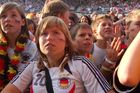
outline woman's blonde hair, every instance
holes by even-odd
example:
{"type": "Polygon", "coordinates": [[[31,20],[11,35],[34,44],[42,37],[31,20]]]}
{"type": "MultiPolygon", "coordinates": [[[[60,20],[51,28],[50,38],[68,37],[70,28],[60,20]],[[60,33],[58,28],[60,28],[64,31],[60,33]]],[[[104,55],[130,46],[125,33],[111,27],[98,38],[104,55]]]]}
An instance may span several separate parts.
{"type": "Polygon", "coordinates": [[[140,9],[135,9],[130,12],[128,14],[125,18],[125,22],[128,27],[132,21],[136,18],[140,17],[140,9]]]}
{"type": "Polygon", "coordinates": [[[71,36],[67,26],[62,19],[59,18],[54,16],[47,16],[49,17],[45,17],[40,23],[36,31],[36,43],[39,50],[41,56],[40,63],[42,64],[41,60],[42,62],[43,60],[47,61],[47,59],[46,55],[45,55],[40,51],[39,42],[39,37],[44,30],[48,28],[53,28],[54,26],[58,28],[59,30],[63,32],[66,39],[67,46],[66,46],[65,50],[65,54],[68,54],[68,57],[71,59],[74,53],[74,50],[71,36]]]}
{"type": "Polygon", "coordinates": [[[93,21],[91,25],[93,31],[94,30],[95,30],[101,21],[101,20],[108,19],[112,21],[113,23],[113,21],[109,15],[105,14],[98,14],[93,21]]]}

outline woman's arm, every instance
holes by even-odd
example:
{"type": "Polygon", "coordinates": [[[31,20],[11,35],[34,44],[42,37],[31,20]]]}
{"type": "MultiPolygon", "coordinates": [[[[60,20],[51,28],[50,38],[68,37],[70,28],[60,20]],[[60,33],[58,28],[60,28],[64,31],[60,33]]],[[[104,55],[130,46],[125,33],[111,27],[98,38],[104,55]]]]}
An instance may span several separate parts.
{"type": "Polygon", "coordinates": [[[19,89],[14,85],[10,83],[2,90],[2,92],[0,93],[21,93],[19,89]]]}
{"type": "Polygon", "coordinates": [[[13,78],[10,82],[2,91],[2,93],[21,93],[22,92],[23,93],[28,87],[32,80],[33,70],[34,66],[36,62],[37,61],[33,62],[29,62],[31,63],[29,64],[20,72],[13,78]]]}
{"type": "Polygon", "coordinates": [[[139,32],[136,37],[128,48],[123,57],[119,65],[118,71],[117,74],[118,78],[120,83],[126,86],[131,86],[129,87],[136,86],[140,81],[140,70],[139,72],[140,66],[140,32],[139,32]]]}

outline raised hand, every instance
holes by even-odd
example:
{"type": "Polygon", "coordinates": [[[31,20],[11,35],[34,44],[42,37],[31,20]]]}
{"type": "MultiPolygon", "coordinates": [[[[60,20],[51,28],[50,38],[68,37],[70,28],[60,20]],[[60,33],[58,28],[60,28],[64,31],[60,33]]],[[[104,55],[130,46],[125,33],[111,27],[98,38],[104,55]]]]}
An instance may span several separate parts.
{"type": "Polygon", "coordinates": [[[113,62],[115,62],[120,58],[124,51],[125,50],[121,49],[121,39],[118,37],[114,37],[113,41],[112,42],[108,42],[107,45],[107,50],[106,48],[107,53],[106,57],[108,57],[106,58],[113,62]]]}

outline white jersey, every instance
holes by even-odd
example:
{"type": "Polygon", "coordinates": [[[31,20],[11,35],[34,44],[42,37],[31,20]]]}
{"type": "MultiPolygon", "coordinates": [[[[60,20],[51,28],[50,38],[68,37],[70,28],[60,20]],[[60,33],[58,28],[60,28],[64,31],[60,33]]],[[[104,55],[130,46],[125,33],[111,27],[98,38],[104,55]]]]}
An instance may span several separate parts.
{"type": "MultiPolygon", "coordinates": [[[[25,69],[25,67],[28,63],[29,62],[34,61],[32,60],[37,60],[38,56],[37,48],[35,43],[30,40],[29,39],[25,47],[26,48],[22,51],[21,55],[21,59],[19,64],[18,65],[18,71],[21,71],[24,67],[25,69]]],[[[7,53],[8,51],[8,55],[9,57],[13,55],[14,53],[14,49],[12,48],[8,48],[7,53]]]]}
{"type": "MultiPolygon", "coordinates": [[[[76,56],[71,59],[68,61],[68,65],[72,73],[71,74],[68,70],[64,69],[64,71],[60,71],[60,67],[56,67],[48,68],[52,82],[54,93],[106,93],[111,89],[109,85],[103,76],[94,64],[94,63],[90,61],[86,58],[84,57],[76,56]]],[[[26,89],[28,85],[32,82],[32,93],[47,93],[45,81],[46,80],[45,75],[45,71],[41,71],[41,70],[37,68],[37,62],[32,63],[27,66],[25,70],[17,75],[11,82],[13,84],[22,92],[26,89]]]]}

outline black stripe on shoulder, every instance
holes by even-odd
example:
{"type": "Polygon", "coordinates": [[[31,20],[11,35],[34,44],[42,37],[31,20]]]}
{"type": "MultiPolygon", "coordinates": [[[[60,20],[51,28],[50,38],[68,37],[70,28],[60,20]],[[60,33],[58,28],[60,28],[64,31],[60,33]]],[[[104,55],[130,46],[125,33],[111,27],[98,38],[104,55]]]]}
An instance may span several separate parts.
{"type": "Polygon", "coordinates": [[[75,60],[82,60],[83,58],[83,56],[75,56],[72,58],[75,62],[75,60]]]}
{"type": "Polygon", "coordinates": [[[90,70],[94,75],[95,76],[97,80],[100,84],[105,92],[106,92],[111,89],[110,85],[109,84],[104,77],[97,67],[95,66],[93,62],[92,62],[88,59],[84,57],[82,57],[82,61],[90,70]]]}
{"type": "Polygon", "coordinates": [[[30,65],[28,64],[26,65],[25,66],[22,70],[17,73],[17,75],[9,82],[11,83],[15,82],[19,77],[22,72],[30,65]]]}

